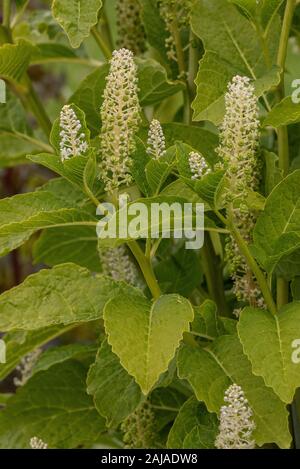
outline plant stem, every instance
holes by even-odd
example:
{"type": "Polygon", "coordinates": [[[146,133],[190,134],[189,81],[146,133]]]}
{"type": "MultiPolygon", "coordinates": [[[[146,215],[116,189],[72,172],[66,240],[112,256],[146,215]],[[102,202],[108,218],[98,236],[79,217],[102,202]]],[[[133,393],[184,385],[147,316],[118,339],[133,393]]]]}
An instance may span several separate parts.
{"type": "Polygon", "coordinates": [[[210,296],[215,302],[217,306],[219,314],[223,316],[228,316],[230,315],[226,301],[223,283],[223,278],[222,271],[220,268],[220,263],[218,258],[215,253],[214,249],[209,233],[205,233],[205,239],[204,244],[200,252],[201,252],[202,264],[204,269],[204,273],[206,280],[208,291],[210,296]]]}
{"type": "Polygon", "coordinates": [[[277,309],[270,290],[266,279],[263,273],[253,257],[249,249],[247,244],[241,235],[238,229],[231,223],[229,223],[229,227],[242,255],[244,256],[249,267],[255,276],[265,300],[267,306],[269,310],[273,315],[277,315],[277,309]]]}
{"type": "Polygon", "coordinates": [[[45,110],[43,105],[35,91],[31,83],[28,78],[28,91],[19,95],[21,100],[24,104],[26,106],[31,110],[46,136],[48,140],[49,138],[52,126],[51,122],[45,110]]]}
{"type": "MultiPolygon", "coordinates": [[[[285,65],[287,53],[288,40],[294,12],[296,5],[296,0],[287,0],[286,5],[282,28],[277,60],[277,64],[280,68],[281,74],[281,80],[277,92],[279,102],[284,98],[285,94],[284,83],[285,65]]],[[[288,131],[286,126],[280,126],[277,131],[278,145],[279,167],[282,171],[283,177],[287,175],[289,168],[289,148],[288,131]]],[[[277,306],[279,308],[288,302],[289,294],[289,283],[282,278],[277,278],[277,306]]]]}
{"type": "Polygon", "coordinates": [[[106,59],[109,60],[111,59],[111,52],[108,46],[102,37],[96,25],[91,30],[91,32],[101,51],[106,59]]]}
{"type": "Polygon", "coordinates": [[[2,22],[3,26],[9,29],[10,25],[11,7],[11,1],[9,0],[3,0],[3,18],[2,22]]]}
{"type": "Polygon", "coordinates": [[[136,241],[129,241],[127,244],[129,248],[133,254],[139,265],[148,286],[154,299],[157,299],[161,295],[161,291],[156,278],[154,274],[150,260],[145,256],[142,250],[139,245],[136,241]]]}

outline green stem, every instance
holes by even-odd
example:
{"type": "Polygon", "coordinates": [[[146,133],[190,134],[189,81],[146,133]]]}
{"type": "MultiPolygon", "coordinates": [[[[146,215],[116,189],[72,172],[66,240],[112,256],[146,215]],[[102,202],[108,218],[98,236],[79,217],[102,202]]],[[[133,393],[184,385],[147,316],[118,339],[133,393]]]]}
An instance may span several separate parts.
{"type": "MultiPolygon", "coordinates": [[[[284,83],[285,65],[287,53],[288,41],[294,12],[296,5],[296,0],[287,0],[286,5],[283,22],[277,60],[277,64],[280,68],[281,74],[281,80],[277,92],[279,102],[283,99],[285,95],[284,83]]],[[[281,126],[277,131],[278,145],[279,167],[282,171],[283,177],[285,177],[289,170],[289,148],[288,131],[286,126],[281,126]]],[[[279,308],[288,302],[289,294],[289,283],[282,278],[277,278],[277,306],[279,308]]]]}
{"type": "Polygon", "coordinates": [[[28,79],[28,91],[20,96],[21,101],[29,108],[34,115],[39,125],[40,125],[46,136],[48,140],[49,138],[52,127],[52,125],[42,103],[39,98],[34,89],[30,81],[28,79]]]}
{"type": "Polygon", "coordinates": [[[157,299],[161,295],[161,291],[156,278],[154,274],[150,260],[145,256],[142,250],[139,245],[136,241],[129,241],[127,244],[133,254],[139,265],[148,286],[154,299],[157,299]]]}
{"type": "Polygon", "coordinates": [[[207,287],[210,297],[214,300],[217,306],[220,315],[225,316],[229,316],[230,314],[226,301],[223,283],[223,277],[218,256],[216,256],[210,235],[206,232],[204,244],[200,252],[201,256],[204,273],[206,279],[207,287]]]}
{"type": "Polygon", "coordinates": [[[3,0],[3,20],[2,22],[3,26],[4,26],[9,29],[10,25],[11,9],[11,1],[9,0],[3,0]]]}
{"type": "MultiPolygon", "coordinates": [[[[292,20],[296,4],[296,0],[287,0],[286,5],[281,34],[278,53],[277,60],[277,64],[280,69],[281,77],[280,83],[278,87],[278,101],[282,100],[285,96],[284,83],[285,65],[287,53],[288,42],[292,20]]],[[[289,167],[289,154],[288,135],[286,126],[283,126],[278,129],[278,142],[279,162],[279,166],[283,173],[283,177],[287,174],[289,167]]]]}
{"type": "Polygon", "coordinates": [[[267,306],[269,310],[273,315],[277,315],[277,309],[270,290],[265,276],[256,262],[251,253],[249,249],[247,244],[241,235],[239,231],[232,223],[228,223],[229,228],[237,244],[242,255],[244,256],[249,267],[255,276],[265,300],[267,306]]]}
{"type": "Polygon", "coordinates": [[[107,60],[110,60],[111,58],[111,51],[106,43],[102,37],[96,25],[91,30],[91,32],[95,40],[104,56],[107,60]]]}

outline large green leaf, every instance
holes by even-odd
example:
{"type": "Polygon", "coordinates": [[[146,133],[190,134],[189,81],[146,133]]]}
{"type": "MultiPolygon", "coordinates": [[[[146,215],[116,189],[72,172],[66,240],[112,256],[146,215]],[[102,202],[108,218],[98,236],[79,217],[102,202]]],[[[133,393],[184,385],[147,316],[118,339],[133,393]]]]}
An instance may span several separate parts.
{"type": "Polygon", "coordinates": [[[275,128],[282,126],[287,125],[294,123],[300,122],[300,104],[295,103],[290,96],[284,98],[281,102],[275,105],[264,120],[263,122],[263,126],[271,126],[275,128]]]}
{"type": "Polygon", "coordinates": [[[243,353],[242,347],[238,339],[235,335],[220,337],[214,341],[211,347],[206,349],[185,346],[180,350],[178,358],[178,371],[181,378],[189,381],[195,392],[197,399],[205,403],[209,411],[218,413],[224,402],[224,392],[233,383],[240,385],[243,389],[253,411],[256,428],[254,435],[255,440],[258,445],[262,445],[266,443],[275,443],[282,448],[289,448],[291,441],[288,424],[288,413],[284,405],[272,390],[266,386],[262,378],[253,375],[250,362],[243,353]]]}
{"type": "Polygon", "coordinates": [[[144,398],[139,387],[132,376],[129,375],[125,369],[121,366],[119,358],[113,353],[109,344],[105,340],[102,344],[98,352],[95,363],[90,368],[87,380],[87,392],[93,396],[95,405],[100,414],[106,418],[106,423],[108,427],[117,427],[127,416],[131,414],[144,398]]]}
{"type": "MultiPolygon", "coordinates": [[[[263,84],[259,84],[259,95],[279,83],[278,70],[268,71],[261,49],[260,40],[254,28],[244,16],[238,12],[236,7],[223,0],[198,0],[192,13],[192,27],[196,35],[203,41],[206,53],[200,62],[200,67],[196,81],[197,87],[197,95],[193,105],[195,120],[210,120],[218,125],[221,121],[224,113],[224,96],[228,83],[236,74],[248,76],[255,81],[263,77],[263,84]]],[[[278,18],[275,17],[265,39],[266,47],[271,63],[275,62],[278,40],[280,31],[278,18]]]]}
{"type": "Polygon", "coordinates": [[[26,40],[21,40],[16,44],[5,44],[0,47],[0,77],[6,80],[12,84],[17,87],[26,87],[26,72],[30,62],[32,52],[33,54],[34,46],[26,40]]]}
{"type": "Polygon", "coordinates": [[[193,397],[186,401],[180,410],[169,434],[167,443],[168,448],[181,449],[209,449],[214,448],[214,444],[218,430],[218,420],[216,415],[208,412],[204,404],[202,404],[193,397]]]}
{"type": "Polygon", "coordinates": [[[71,325],[66,326],[58,325],[32,331],[13,331],[8,333],[2,337],[6,345],[6,364],[1,364],[0,371],[0,380],[3,380],[19,363],[22,357],[39,347],[64,333],[75,326],[71,325]]]}
{"type": "Polygon", "coordinates": [[[43,232],[40,237],[34,245],[33,254],[35,264],[42,263],[51,266],[69,262],[75,263],[92,271],[97,272],[101,272],[101,267],[99,255],[97,249],[97,235],[94,227],[84,226],[71,226],[73,227],[51,228],[43,232]]]}
{"type": "MultiPolygon", "coordinates": [[[[14,329],[33,330],[57,324],[65,325],[95,320],[101,318],[103,308],[106,302],[118,293],[127,291],[127,285],[117,283],[100,275],[93,276],[89,271],[74,264],[61,264],[50,270],[46,269],[30,276],[20,285],[0,294],[0,331],[9,331],[14,329]]],[[[132,291],[132,288],[128,287],[128,292],[132,291]]]]}
{"type": "Polygon", "coordinates": [[[90,445],[98,439],[100,435],[105,429],[105,423],[94,407],[91,397],[87,395],[85,382],[86,370],[85,366],[74,360],[70,360],[52,367],[48,370],[35,374],[9,401],[6,407],[0,414],[0,448],[30,448],[30,439],[35,435],[48,444],[49,448],[75,448],[82,445],[90,445]]]}
{"type": "MultiPolygon", "coordinates": [[[[0,200],[0,255],[4,255],[16,248],[28,240],[33,233],[41,229],[46,228],[68,226],[88,226],[96,228],[96,215],[94,215],[94,209],[87,207],[79,209],[77,201],[71,197],[65,199],[58,193],[56,193],[56,186],[47,185],[41,190],[31,193],[27,193],[0,200]]],[[[65,188],[68,189],[69,185],[65,183],[65,188]]]]}
{"type": "Polygon", "coordinates": [[[238,326],[238,331],[244,350],[252,364],[252,369],[255,374],[263,377],[266,385],[272,387],[281,400],[287,403],[291,403],[294,397],[295,391],[300,385],[300,361],[294,358],[296,341],[298,341],[298,349],[300,345],[300,302],[294,302],[282,308],[277,317],[267,311],[251,308],[245,308],[242,313],[238,326]]]}
{"type": "Polygon", "coordinates": [[[169,363],[174,356],[184,332],[189,329],[189,324],[193,318],[193,310],[190,302],[177,294],[162,296],[152,303],[142,295],[118,296],[108,302],[104,311],[105,328],[108,335],[108,341],[111,345],[113,352],[119,356],[122,366],[133,376],[145,395],[150,391],[160,376],[167,368],[169,363]]]}
{"type": "MultiPolygon", "coordinates": [[[[84,79],[70,99],[69,102],[76,105],[85,112],[87,123],[91,131],[94,136],[99,134],[101,126],[100,114],[100,110],[103,100],[103,94],[106,84],[106,77],[109,70],[109,65],[105,64],[93,72],[84,79]]],[[[136,59],[138,67],[139,93],[140,102],[142,106],[146,106],[155,104],[181,90],[183,86],[181,82],[171,82],[167,77],[165,69],[159,63],[152,59],[136,59]]]]}
{"type": "Polygon", "coordinates": [[[52,12],[54,17],[66,32],[70,41],[71,45],[75,48],[79,47],[85,38],[89,36],[91,28],[98,23],[98,13],[102,5],[102,0],[53,0],[52,5],[52,12]]]}
{"type": "Polygon", "coordinates": [[[92,150],[88,156],[75,156],[63,162],[61,160],[60,156],[47,153],[42,153],[35,155],[28,155],[27,157],[34,162],[50,169],[54,172],[68,180],[71,183],[77,187],[88,196],[88,188],[94,193],[103,193],[103,187],[101,182],[94,177],[90,184],[86,185],[85,176],[86,170],[92,165],[96,166],[95,155],[92,150]]]}
{"type": "Polygon", "coordinates": [[[209,300],[205,300],[200,306],[194,307],[195,315],[194,320],[191,326],[191,330],[193,334],[200,337],[205,339],[212,340],[225,333],[224,327],[220,319],[217,314],[217,306],[213,301],[209,300]]]}
{"type": "Polygon", "coordinates": [[[253,235],[254,243],[253,250],[258,260],[267,271],[271,272],[281,259],[297,250],[300,246],[300,170],[296,170],[285,178],[281,183],[276,186],[267,199],[264,211],[260,215],[256,224],[253,235]]]}
{"type": "Polygon", "coordinates": [[[283,0],[260,0],[259,2],[251,0],[229,0],[239,6],[249,17],[253,22],[262,24],[263,29],[267,29],[271,22],[274,16],[283,2],[283,0]]]}

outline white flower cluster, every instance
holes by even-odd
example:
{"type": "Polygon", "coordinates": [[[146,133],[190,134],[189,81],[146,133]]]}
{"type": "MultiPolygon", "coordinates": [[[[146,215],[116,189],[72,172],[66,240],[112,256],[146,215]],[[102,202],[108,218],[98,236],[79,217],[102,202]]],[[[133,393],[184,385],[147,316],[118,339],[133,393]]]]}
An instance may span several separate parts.
{"type": "Polygon", "coordinates": [[[43,442],[43,440],[42,440],[37,437],[32,437],[30,440],[30,445],[32,449],[48,449],[48,444],[43,442]]]}
{"type": "Polygon", "coordinates": [[[110,63],[110,69],[104,94],[104,100],[101,109],[101,116],[102,122],[100,150],[101,154],[100,175],[105,184],[105,189],[111,192],[118,188],[122,184],[129,185],[132,179],[130,173],[131,159],[131,155],[135,148],[134,136],[139,127],[140,119],[140,107],[138,97],[138,88],[137,67],[134,62],[133,53],[125,48],[113,52],[113,56],[110,63]]]}
{"type": "Polygon", "coordinates": [[[192,175],[192,179],[200,179],[205,175],[211,172],[211,170],[208,166],[203,156],[196,152],[190,152],[189,155],[189,164],[192,175]]]}
{"type": "Polygon", "coordinates": [[[82,130],[82,126],[80,121],[77,117],[75,112],[70,105],[65,105],[62,109],[60,115],[60,153],[62,161],[66,160],[73,156],[80,156],[85,154],[88,149],[88,145],[86,141],[86,137],[82,130]]]}
{"type": "Polygon", "coordinates": [[[215,446],[219,449],[255,449],[255,442],[251,435],[255,429],[255,424],[252,419],[253,413],[241,387],[235,384],[233,384],[226,390],[224,400],[227,405],[222,406],[220,412],[220,420],[219,433],[216,439],[215,446]]]}
{"type": "Polygon", "coordinates": [[[138,0],[118,0],[116,5],[117,19],[117,46],[120,48],[124,47],[132,51],[136,55],[142,54],[146,49],[146,44],[145,35],[140,16],[140,6],[138,0]]]}
{"type": "Polygon", "coordinates": [[[104,274],[111,277],[116,281],[123,281],[134,286],[139,286],[140,281],[138,271],[135,265],[131,260],[129,255],[124,245],[119,246],[119,247],[100,251],[100,258],[104,274]]]}
{"type": "Polygon", "coordinates": [[[148,145],[147,149],[147,153],[151,156],[158,160],[160,158],[165,155],[166,151],[166,146],[164,134],[161,125],[159,121],[155,119],[153,119],[150,124],[148,135],[147,145],[148,145]]]}
{"type": "Polygon", "coordinates": [[[176,41],[175,34],[183,28],[189,25],[189,18],[192,4],[191,0],[160,0],[159,5],[161,15],[165,23],[168,36],[165,41],[165,45],[167,50],[167,54],[169,59],[177,62],[178,60],[176,48],[176,41]]]}
{"type": "Polygon", "coordinates": [[[19,377],[15,377],[13,381],[15,386],[23,386],[28,380],[31,377],[32,373],[32,369],[36,363],[42,351],[41,349],[36,349],[36,350],[28,354],[24,357],[22,359],[20,363],[16,368],[20,375],[20,379],[19,377]]]}
{"type": "MultiPolygon", "coordinates": [[[[254,93],[254,88],[248,77],[235,76],[228,86],[228,91],[225,96],[226,111],[220,134],[220,145],[217,150],[222,162],[218,166],[225,169],[230,186],[226,192],[225,197],[226,204],[232,204],[234,200],[240,200],[236,208],[232,207],[234,218],[233,222],[240,231],[242,236],[250,244],[252,240],[252,233],[255,223],[255,214],[251,212],[245,203],[248,195],[249,190],[257,191],[259,182],[260,163],[257,153],[259,137],[258,100],[254,93]]],[[[229,237],[226,248],[230,271],[234,284],[234,290],[238,300],[242,302],[249,303],[253,306],[260,307],[264,306],[263,298],[256,281],[247,265],[246,261],[241,255],[234,239],[229,237]]],[[[234,312],[238,314],[239,309],[234,312]]]]}
{"type": "Polygon", "coordinates": [[[234,197],[243,196],[250,189],[254,190],[257,186],[258,174],[258,161],[256,151],[257,151],[259,135],[258,102],[257,98],[254,93],[254,88],[248,77],[235,76],[229,84],[228,91],[225,96],[226,113],[221,127],[220,138],[220,145],[218,148],[219,155],[223,161],[222,163],[230,179],[230,194],[234,197]]]}

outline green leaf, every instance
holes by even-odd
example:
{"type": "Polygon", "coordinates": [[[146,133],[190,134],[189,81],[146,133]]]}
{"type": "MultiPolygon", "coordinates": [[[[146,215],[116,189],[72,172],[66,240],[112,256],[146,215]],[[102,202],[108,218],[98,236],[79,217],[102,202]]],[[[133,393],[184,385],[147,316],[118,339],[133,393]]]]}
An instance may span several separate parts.
{"type": "Polygon", "coordinates": [[[36,49],[33,54],[31,60],[32,65],[40,64],[55,63],[59,62],[74,63],[79,62],[84,60],[71,49],[63,44],[57,43],[40,43],[42,44],[37,44],[36,49]]]}
{"type": "Polygon", "coordinates": [[[98,239],[94,227],[82,226],[75,226],[73,227],[51,228],[43,232],[35,244],[33,250],[33,258],[35,264],[45,264],[49,266],[54,266],[59,264],[71,262],[95,272],[101,272],[101,268],[100,259],[97,250],[97,245],[98,239]]]}
{"type": "Polygon", "coordinates": [[[56,347],[51,347],[42,353],[35,364],[32,369],[32,375],[47,370],[56,365],[67,361],[71,359],[75,359],[78,361],[83,361],[83,362],[87,359],[93,359],[97,351],[97,346],[90,344],[72,343],[70,344],[64,345],[56,347]]]}
{"type": "Polygon", "coordinates": [[[182,406],[186,400],[186,395],[181,393],[177,389],[170,387],[165,388],[157,388],[153,391],[149,397],[150,404],[153,411],[155,415],[155,426],[158,432],[163,429],[172,422],[174,422],[175,419],[182,406]]]}
{"type": "Polygon", "coordinates": [[[205,158],[210,166],[213,167],[218,160],[215,150],[218,145],[219,140],[217,135],[203,128],[195,126],[190,126],[178,123],[170,123],[162,125],[166,141],[167,148],[179,141],[183,142],[202,154],[205,158]]]}
{"type": "Polygon", "coordinates": [[[151,159],[144,169],[147,181],[151,189],[152,194],[154,195],[159,193],[162,187],[170,173],[172,169],[172,163],[165,161],[165,158],[162,158],[161,161],[151,159]]]}
{"type": "Polygon", "coordinates": [[[93,396],[95,405],[99,413],[106,418],[106,423],[108,427],[117,427],[127,416],[131,414],[144,398],[139,387],[134,380],[121,365],[118,357],[113,353],[109,344],[105,340],[102,344],[98,352],[95,363],[90,368],[87,380],[87,393],[93,396]]]}
{"type": "Polygon", "coordinates": [[[198,254],[195,250],[189,250],[185,248],[185,244],[184,243],[172,250],[171,255],[164,259],[155,267],[155,273],[161,287],[164,286],[163,293],[178,293],[187,298],[199,284],[202,276],[202,272],[198,254]]]}
{"type": "Polygon", "coordinates": [[[214,444],[218,431],[218,420],[215,414],[209,413],[203,403],[198,402],[193,396],[190,399],[186,401],[180,410],[168,436],[167,446],[171,449],[209,449],[214,448],[214,444]]]}
{"type": "Polygon", "coordinates": [[[21,358],[37,348],[45,344],[51,340],[63,334],[75,325],[60,326],[53,326],[33,331],[13,331],[8,333],[2,337],[6,345],[6,364],[1,364],[0,371],[0,380],[2,380],[11,373],[15,367],[19,364],[21,358]]]}
{"type": "Polygon", "coordinates": [[[243,9],[248,16],[255,22],[261,23],[264,30],[268,27],[274,16],[283,2],[283,0],[263,0],[258,3],[251,0],[229,0],[234,3],[243,9]]]}
{"type": "MultiPolygon", "coordinates": [[[[266,68],[260,42],[255,30],[245,17],[239,13],[237,9],[223,0],[199,0],[192,11],[192,27],[196,35],[204,42],[205,54],[201,61],[196,81],[197,87],[197,95],[192,106],[194,110],[194,120],[209,120],[217,124],[221,123],[224,113],[224,95],[227,89],[227,84],[235,74],[248,76],[255,81],[266,75],[266,68]]],[[[271,62],[275,62],[278,40],[280,31],[278,18],[275,16],[266,38],[266,45],[271,62]]],[[[267,75],[258,86],[258,94],[271,88],[280,82],[278,71],[275,67],[272,72],[267,70],[267,75]]]]}
{"type": "Polygon", "coordinates": [[[275,443],[282,448],[289,448],[291,443],[288,422],[288,413],[285,406],[271,389],[265,385],[263,379],[252,374],[251,364],[243,352],[241,344],[235,335],[218,337],[210,348],[204,349],[185,346],[180,350],[178,358],[178,369],[179,377],[188,380],[195,392],[197,399],[204,402],[210,412],[219,412],[220,408],[224,403],[224,392],[233,383],[240,385],[245,393],[253,412],[256,428],[254,435],[256,443],[260,446],[267,443],[275,443]]]}
{"type": "Polygon", "coordinates": [[[264,127],[269,126],[276,128],[294,123],[300,122],[300,104],[294,103],[289,95],[283,99],[280,103],[276,104],[268,114],[266,118],[264,119],[263,124],[264,127]]]}
{"type": "Polygon", "coordinates": [[[102,316],[103,307],[108,300],[117,293],[136,290],[121,283],[117,283],[100,275],[93,276],[89,271],[73,264],[61,264],[50,270],[42,270],[35,274],[28,276],[22,284],[5,292],[0,295],[0,331],[9,331],[14,329],[31,330],[58,324],[65,325],[96,320],[102,316]]]}
{"type": "Polygon", "coordinates": [[[205,300],[201,305],[194,307],[195,315],[194,320],[191,326],[191,330],[193,334],[202,338],[207,338],[211,340],[221,335],[225,332],[224,327],[219,318],[217,314],[217,306],[213,301],[209,300],[205,300]]]}
{"type": "MultiPolygon", "coordinates": [[[[103,94],[106,84],[106,77],[109,71],[109,65],[105,64],[93,72],[84,79],[68,102],[73,103],[83,110],[86,116],[87,125],[91,131],[93,136],[99,135],[101,127],[100,110],[103,100],[103,94]]],[[[139,94],[140,103],[143,106],[153,105],[181,90],[183,86],[181,82],[171,82],[167,77],[166,71],[162,65],[152,59],[136,59],[138,68],[139,94]]]]}
{"type": "Polygon", "coordinates": [[[256,257],[264,268],[270,273],[281,259],[299,249],[300,245],[300,169],[290,174],[280,183],[276,186],[267,199],[264,211],[260,214],[255,227],[253,236],[254,242],[253,251],[256,257]]]}
{"type": "Polygon", "coordinates": [[[257,375],[262,376],[267,386],[270,386],[284,403],[291,403],[294,397],[295,391],[300,385],[300,361],[297,357],[295,342],[298,340],[298,350],[300,346],[300,302],[293,302],[281,309],[280,313],[276,317],[267,311],[253,308],[245,308],[242,313],[238,326],[238,331],[244,350],[252,364],[253,372],[257,375]]]}
{"type": "Polygon", "coordinates": [[[279,158],[278,157],[275,153],[269,152],[265,150],[263,153],[264,158],[266,167],[265,174],[265,191],[266,195],[269,195],[274,188],[282,179],[282,172],[279,168],[278,166],[278,162],[279,158]]]}
{"type": "Polygon", "coordinates": [[[184,89],[183,83],[179,81],[170,81],[167,76],[166,69],[153,59],[141,59],[139,57],[136,61],[138,66],[139,92],[140,105],[145,106],[153,105],[160,102],[164,99],[175,94],[184,89]]]}
{"type": "Polygon", "coordinates": [[[34,47],[30,42],[24,40],[20,40],[17,44],[5,44],[0,47],[0,77],[6,80],[13,85],[24,90],[27,86],[26,81],[26,72],[28,68],[30,63],[31,55],[33,53],[34,47]]]}
{"type": "Polygon", "coordinates": [[[167,368],[176,351],[184,332],[189,329],[189,324],[193,318],[193,309],[188,301],[177,294],[162,296],[152,303],[142,295],[118,296],[108,302],[104,311],[105,328],[108,335],[108,341],[111,345],[113,352],[119,356],[122,366],[133,376],[145,395],[150,391],[160,376],[167,368]],[[122,329],[122,334],[118,333],[122,329]]]}
{"type": "Polygon", "coordinates": [[[165,63],[169,62],[166,49],[165,42],[168,36],[166,29],[165,24],[160,14],[158,6],[156,0],[138,0],[141,6],[141,17],[145,31],[147,39],[150,45],[156,49],[165,63]]]}
{"type": "Polygon", "coordinates": [[[87,195],[88,190],[96,193],[98,192],[102,193],[102,185],[99,180],[96,181],[92,174],[93,168],[95,168],[95,156],[92,150],[88,156],[75,156],[63,162],[61,160],[60,156],[47,153],[42,153],[35,155],[28,155],[27,158],[34,162],[50,169],[66,179],[80,189],[83,193],[87,195]]]}
{"type": "Polygon", "coordinates": [[[95,409],[91,398],[86,393],[85,379],[86,373],[86,368],[78,362],[72,360],[55,365],[48,370],[36,374],[9,400],[7,405],[0,415],[0,448],[30,448],[29,442],[32,437],[36,436],[48,444],[49,448],[74,448],[84,445],[90,445],[97,440],[105,429],[104,421],[95,409]]]}
{"type": "Polygon", "coordinates": [[[102,6],[102,0],[53,0],[52,9],[53,16],[65,31],[73,48],[78,48],[85,38],[89,36],[91,28],[98,23],[98,13],[102,6]]]}
{"type": "Polygon", "coordinates": [[[70,186],[66,181],[57,180],[53,180],[35,192],[18,195],[0,200],[0,255],[4,255],[22,244],[29,239],[32,234],[40,229],[47,228],[75,226],[87,226],[92,227],[96,230],[97,221],[94,206],[85,204],[83,196],[70,186]]]}

